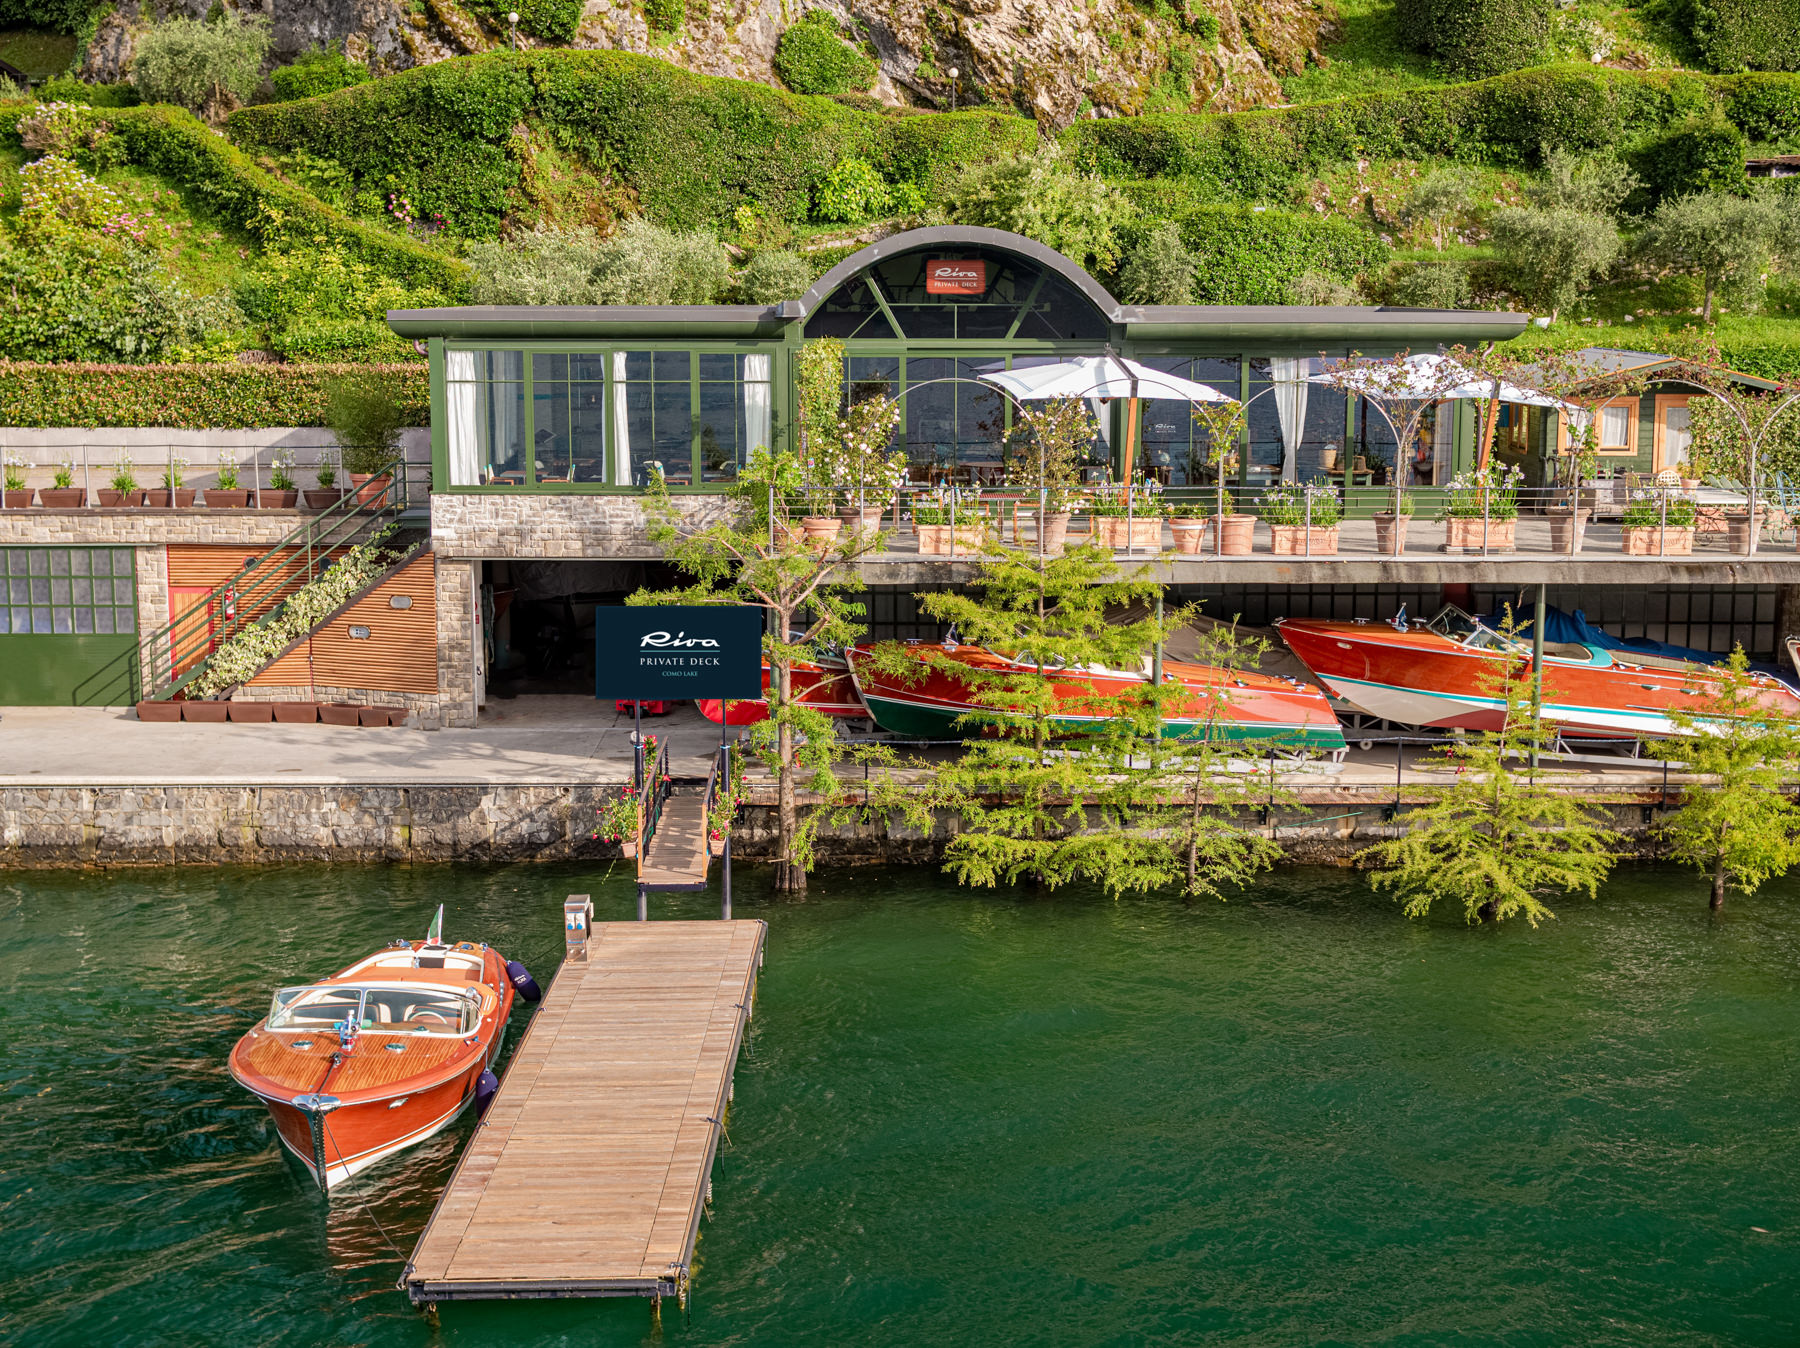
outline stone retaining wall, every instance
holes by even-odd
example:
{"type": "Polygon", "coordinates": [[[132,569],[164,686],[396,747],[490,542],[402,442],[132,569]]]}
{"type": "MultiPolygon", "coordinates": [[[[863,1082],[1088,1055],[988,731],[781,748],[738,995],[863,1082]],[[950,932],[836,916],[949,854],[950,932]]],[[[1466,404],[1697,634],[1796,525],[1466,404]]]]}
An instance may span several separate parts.
{"type": "MultiPolygon", "coordinates": [[[[510,558],[580,559],[587,558],[655,558],[662,550],[649,542],[641,496],[624,494],[438,493],[431,497],[433,547],[442,557],[491,559],[510,558]]],[[[727,496],[694,494],[673,497],[678,512],[686,523],[699,527],[723,518],[732,504],[727,496]]]]}

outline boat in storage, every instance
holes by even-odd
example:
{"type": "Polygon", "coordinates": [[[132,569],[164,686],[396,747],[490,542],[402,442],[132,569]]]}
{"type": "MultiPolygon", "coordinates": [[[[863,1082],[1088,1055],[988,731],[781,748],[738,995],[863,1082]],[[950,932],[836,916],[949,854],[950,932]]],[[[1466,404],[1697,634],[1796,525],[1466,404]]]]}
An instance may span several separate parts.
{"type": "MultiPolygon", "coordinates": [[[[790,688],[795,701],[831,716],[846,718],[867,718],[869,713],[857,691],[844,657],[833,651],[819,653],[813,661],[796,661],[790,668],[790,688]]],[[[731,700],[727,713],[720,699],[700,699],[696,705],[705,718],[716,724],[728,713],[730,726],[744,726],[767,720],[769,713],[769,703],[763,699],[731,700]]],[[[772,669],[765,661],[762,667],[762,685],[766,693],[771,685],[772,669]]]]}
{"type": "MultiPolygon", "coordinates": [[[[1387,622],[1282,620],[1275,624],[1283,640],[1333,695],[1366,715],[1406,726],[1487,730],[1501,727],[1506,704],[1494,687],[1510,662],[1522,676],[1531,673],[1532,641],[1507,636],[1453,606],[1448,606],[1426,623],[1408,623],[1403,615],[1387,622]]],[[[1710,667],[1691,661],[1573,642],[1545,642],[1542,676],[1542,716],[1566,736],[1617,738],[1659,737],[1678,733],[1670,711],[1693,706],[1718,688],[1710,667]]],[[[1759,705],[1784,715],[1800,717],[1800,697],[1778,679],[1753,673],[1759,705]]]]}
{"type": "MultiPolygon", "coordinates": [[[[1178,661],[1165,661],[1162,679],[1183,685],[1192,696],[1179,702],[1161,727],[1164,738],[1215,738],[1240,741],[1264,741],[1289,749],[1342,754],[1347,745],[1333,709],[1321,690],[1297,680],[1178,661]]],[[[909,641],[897,645],[921,666],[904,676],[876,668],[872,645],[859,645],[849,652],[849,665],[859,693],[876,725],[892,734],[921,739],[962,739],[970,733],[957,722],[971,712],[990,717],[1006,713],[975,704],[976,687],[957,676],[960,668],[1032,674],[1037,668],[1031,657],[1010,655],[977,646],[909,641]]],[[[1090,704],[1095,697],[1113,697],[1148,685],[1152,671],[1060,666],[1046,669],[1057,696],[1069,709],[1056,723],[1072,731],[1104,719],[1090,704]]]]}
{"type": "Polygon", "coordinates": [[[400,940],[315,983],[277,990],[267,1017],[238,1041],[228,1060],[232,1077],[267,1105],[281,1141],[327,1192],[370,1165],[444,1130],[470,1102],[490,1096],[497,1085],[490,1070],[499,1053],[515,992],[536,1001],[538,990],[523,967],[478,943],[446,944],[441,938],[442,908],[425,941],[400,940]]]}

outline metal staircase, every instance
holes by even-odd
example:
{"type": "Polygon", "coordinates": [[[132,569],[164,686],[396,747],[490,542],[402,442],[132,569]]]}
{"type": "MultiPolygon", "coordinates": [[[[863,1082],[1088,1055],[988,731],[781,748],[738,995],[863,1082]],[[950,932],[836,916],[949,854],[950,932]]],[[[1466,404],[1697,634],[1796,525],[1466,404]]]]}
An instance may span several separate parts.
{"type": "MultiPolygon", "coordinates": [[[[359,490],[350,490],[334,505],[306,519],[287,536],[160,629],[145,636],[139,646],[146,700],[166,700],[176,697],[208,668],[214,653],[237,632],[267,624],[279,615],[288,597],[318,577],[336,556],[401,524],[417,525],[422,518],[411,506],[405,460],[397,459],[384,470],[388,482],[379,486],[380,474],[359,490]]],[[[402,562],[409,561],[426,545],[422,534],[414,541],[401,540],[402,562]]],[[[393,574],[392,566],[371,581],[359,594],[393,574]]]]}

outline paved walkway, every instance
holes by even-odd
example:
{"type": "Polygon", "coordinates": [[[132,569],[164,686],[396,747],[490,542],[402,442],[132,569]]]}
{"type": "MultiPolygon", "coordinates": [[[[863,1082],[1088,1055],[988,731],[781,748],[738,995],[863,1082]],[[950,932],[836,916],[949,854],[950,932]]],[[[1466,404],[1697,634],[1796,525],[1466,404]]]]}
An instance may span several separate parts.
{"type": "MultiPolygon", "coordinates": [[[[630,777],[632,718],[615,714],[611,703],[578,696],[536,696],[491,703],[478,728],[434,731],[266,724],[150,724],[121,709],[24,707],[0,709],[0,786],[243,785],[622,783],[630,777]]],[[[665,718],[644,718],[645,733],[670,735],[674,765],[684,774],[704,775],[720,731],[687,705],[665,718]]]]}

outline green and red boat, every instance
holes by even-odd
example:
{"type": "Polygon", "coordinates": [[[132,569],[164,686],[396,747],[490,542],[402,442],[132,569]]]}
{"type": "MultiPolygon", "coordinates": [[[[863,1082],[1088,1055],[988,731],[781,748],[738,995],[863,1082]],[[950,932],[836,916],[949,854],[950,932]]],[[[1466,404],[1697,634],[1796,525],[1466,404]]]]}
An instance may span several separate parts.
{"type": "MultiPolygon", "coordinates": [[[[1165,683],[1178,683],[1190,692],[1163,721],[1162,737],[1264,742],[1270,747],[1340,756],[1348,746],[1329,702],[1319,689],[1296,680],[1179,661],[1165,661],[1162,672],[1165,683]]],[[[979,733],[961,720],[972,714],[991,719],[1008,713],[976,702],[980,680],[957,677],[960,670],[1031,675],[1039,669],[1034,659],[969,645],[909,641],[895,645],[918,662],[920,668],[899,674],[877,668],[872,644],[859,645],[848,652],[850,672],[869,715],[883,731],[906,738],[957,740],[979,733]]],[[[1069,734],[1109,718],[1097,702],[1148,686],[1152,671],[1083,667],[1048,667],[1045,672],[1068,712],[1055,720],[1069,734]]]]}

